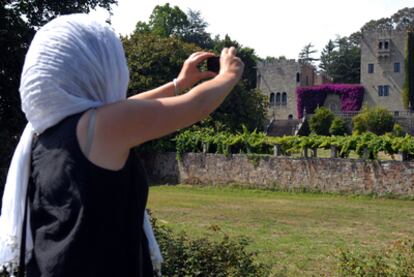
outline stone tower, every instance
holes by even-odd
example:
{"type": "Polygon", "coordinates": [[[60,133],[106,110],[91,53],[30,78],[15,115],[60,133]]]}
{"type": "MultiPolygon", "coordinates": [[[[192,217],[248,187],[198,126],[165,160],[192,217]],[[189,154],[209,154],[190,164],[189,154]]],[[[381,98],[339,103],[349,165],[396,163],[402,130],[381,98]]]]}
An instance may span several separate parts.
{"type": "Polygon", "coordinates": [[[269,120],[274,119],[280,120],[293,119],[297,119],[296,102],[296,88],[299,86],[311,86],[315,84],[317,77],[314,66],[305,64],[301,64],[292,59],[281,58],[268,61],[258,62],[257,67],[257,86],[264,94],[268,96],[269,102],[269,106],[267,116],[269,120]]]}
{"type": "Polygon", "coordinates": [[[402,91],[405,75],[404,63],[407,43],[407,32],[394,30],[383,30],[379,31],[367,31],[362,33],[361,48],[361,84],[365,87],[364,104],[371,106],[380,106],[386,108],[396,115],[401,111],[405,111],[402,101],[402,91]]]}

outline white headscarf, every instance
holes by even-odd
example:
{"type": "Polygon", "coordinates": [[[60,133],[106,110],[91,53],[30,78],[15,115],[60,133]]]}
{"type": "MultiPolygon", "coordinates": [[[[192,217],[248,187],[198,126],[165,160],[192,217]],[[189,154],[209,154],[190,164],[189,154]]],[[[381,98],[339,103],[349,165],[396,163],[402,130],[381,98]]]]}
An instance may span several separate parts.
{"type": "MultiPolygon", "coordinates": [[[[74,14],[60,17],[51,21],[40,29],[36,34],[27,53],[21,78],[20,91],[22,103],[22,108],[29,122],[26,127],[14,153],[7,177],[2,204],[2,213],[0,217],[0,270],[5,265],[10,273],[18,264],[27,185],[30,173],[31,149],[33,134],[39,134],[69,116],[89,109],[125,99],[129,78],[129,74],[122,45],[119,39],[108,24],[99,22],[84,14],[74,14]]],[[[144,217],[144,229],[148,239],[154,269],[160,271],[162,259],[159,249],[154,237],[147,213],[144,217]]],[[[27,254],[27,261],[29,261],[33,246],[30,224],[28,219],[26,244],[27,254]]]]}

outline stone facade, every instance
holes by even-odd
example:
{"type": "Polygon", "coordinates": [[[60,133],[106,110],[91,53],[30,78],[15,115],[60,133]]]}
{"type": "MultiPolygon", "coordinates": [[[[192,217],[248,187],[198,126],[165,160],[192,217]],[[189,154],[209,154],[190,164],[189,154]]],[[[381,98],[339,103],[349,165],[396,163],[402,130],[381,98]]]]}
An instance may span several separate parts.
{"type": "Polygon", "coordinates": [[[260,62],[257,65],[257,86],[264,94],[268,96],[269,102],[269,106],[267,116],[269,120],[273,119],[278,120],[297,119],[296,101],[296,88],[300,86],[310,86],[317,85],[328,82],[327,76],[316,74],[315,68],[311,65],[305,64],[301,64],[292,59],[282,59],[260,62]]]}
{"type": "Polygon", "coordinates": [[[275,188],[289,190],[302,189],[314,191],[337,193],[346,193],[409,196],[414,197],[414,162],[357,160],[350,159],[308,158],[297,158],[262,156],[233,155],[229,156],[213,154],[192,153],[184,154],[181,161],[177,162],[175,153],[160,153],[142,156],[151,182],[156,183],[170,183],[175,184],[179,183],[198,184],[235,184],[261,188],[275,188]]]}
{"type": "Polygon", "coordinates": [[[300,65],[294,60],[280,59],[273,61],[267,61],[258,63],[257,68],[258,75],[257,77],[258,87],[264,94],[268,96],[269,102],[269,106],[267,116],[269,120],[274,118],[281,119],[297,118],[296,111],[296,88],[300,83],[300,65]]]}
{"type": "Polygon", "coordinates": [[[361,84],[365,87],[364,104],[371,106],[380,106],[386,108],[392,112],[405,110],[402,101],[402,90],[405,73],[404,64],[407,40],[407,31],[385,30],[383,31],[372,31],[363,33],[361,43],[361,84]]]}

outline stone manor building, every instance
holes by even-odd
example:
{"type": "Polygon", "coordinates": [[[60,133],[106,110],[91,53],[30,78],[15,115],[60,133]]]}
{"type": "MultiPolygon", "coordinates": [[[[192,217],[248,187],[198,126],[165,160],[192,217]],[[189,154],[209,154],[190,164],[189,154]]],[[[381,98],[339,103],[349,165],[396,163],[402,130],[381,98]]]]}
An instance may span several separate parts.
{"type": "MultiPolygon", "coordinates": [[[[361,47],[361,65],[360,82],[365,88],[363,105],[384,107],[393,113],[397,117],[413,117],[403,108],[402,95],[402,89],[405,78],[405,58],[408,35],[407,31],[397,30],[386,30],[382,31],[367,31],[362,34],[361,47]]],[[[269,98],[268,121],[297,120],[296,99],[296,88],[302,86],[312,86],[330,82],[328,77],[316,74],[316,70],[313,66],[282,58],[257,63],[257,87],[269,98]]],[[[339,95],[328,95],[323,105],[336,113],[341,113],[339,95]]],[[[407,125],[403,121],[401,125],[407,125]]]]}
{"type": "Polygon", "coordinates": [[[274,119],[282,120],[293,119],[297,119],[296,106],[296,88],[300,86],[311,86],[321,84],[328,81],[326,78],[317,74],[315,69],[313,66],[306,64],[302,64],[292,59],[287,59],[281,58],[268,61],[259,62],[257,65],[257,86],[262,92],[268,96],[269,102],[268,112],[267,114],[269,120],[274,119]]]}

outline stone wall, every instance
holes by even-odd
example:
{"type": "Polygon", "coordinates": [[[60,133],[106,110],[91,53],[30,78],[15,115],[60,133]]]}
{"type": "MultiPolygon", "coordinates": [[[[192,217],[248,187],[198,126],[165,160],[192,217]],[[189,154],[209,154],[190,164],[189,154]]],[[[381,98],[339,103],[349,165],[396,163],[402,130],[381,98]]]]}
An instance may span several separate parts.
{"type": "Polygon", "coordinates": [[[216,184],[237,184],[252,187],[286,189],[286,190],[305,189],[324,192],[343,193],[372,194],[384,195],[388,194],[404,196],[414,196],[414,162],[357,160],[351,159],[305,158],[294,158],[284,157],[235,155],[228,156],[213,154],[192,153],[184,154],[181,162],[176,161],[176,153],[161,153],[142,156],[151,182],[159,184],[163,183],[216,184]]]}

